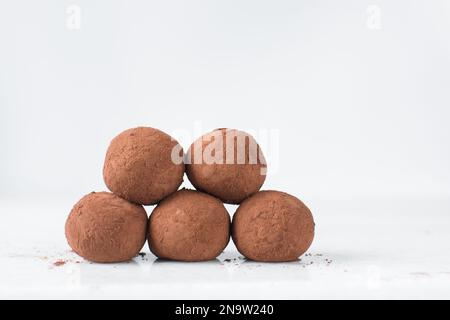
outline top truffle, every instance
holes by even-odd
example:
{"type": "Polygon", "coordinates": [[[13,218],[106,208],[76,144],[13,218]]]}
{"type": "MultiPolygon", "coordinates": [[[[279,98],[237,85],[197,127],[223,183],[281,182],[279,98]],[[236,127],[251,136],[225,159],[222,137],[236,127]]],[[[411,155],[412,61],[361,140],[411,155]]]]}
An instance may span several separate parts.
{"type": "Polygon", "coordinates": [[[238,204],[259,190],[265,181],[266,175],[266,161],[259,146],[253,137],[245,132],[232,129],[227,129],[221,128],[204,135],[194,142],[189,149],[186,158],[186,170],[188,178],[195,187],[197,189],[210,194],[220,199],[225,203],[238,204]]]}
{"type": "Polygon", "coordinates": [[[150,127],[139,127],[124,131],[114,138],[111,142],[106,155],[103,171],[104,180],[108,188],[119,196],[134,203],[147,205],[156,203],[177,190],[183,180],[184,169],[182,148],[175,139],[161,131],[150,127]]]}

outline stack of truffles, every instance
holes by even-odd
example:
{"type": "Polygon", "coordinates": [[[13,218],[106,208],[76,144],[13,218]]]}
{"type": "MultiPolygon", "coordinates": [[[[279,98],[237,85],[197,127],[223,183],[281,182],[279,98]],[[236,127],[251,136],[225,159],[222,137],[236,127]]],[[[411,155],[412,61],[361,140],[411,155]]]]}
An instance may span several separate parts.
{"type": "Polygon", "coordinates": [[[252,136],[244,132],[230,129],[217,129],[201,137],[191,145],[186,154],[175,139],[161,131],[150,127],[139,127],[124,131],[113,139],[107,151],[103,171],[104,181],[111,192],[93,192],[83,197],[72,209],[65,225],[65,233],[69,244],[76,253],[88,260],[105,263],[127,261],[139,254],[147,239],[150,250],[159,258],[182,261],[203,261],[216,258],[226,247],[231,236],[239,252],[249,259],[259,261],[290,261],[298,259],[311,245],[314,235],[314,222],[310,210],[296,197],[280,191],[259,191],[266,178],[266,162],[260,147],[252,136]],[[197,190],[178,189],[183,181],[184,172],[197,190]],[[232,221],[223,203],[239,205],[232,221]],[[157,204],[149,219],[143,206],[157,204]]]}

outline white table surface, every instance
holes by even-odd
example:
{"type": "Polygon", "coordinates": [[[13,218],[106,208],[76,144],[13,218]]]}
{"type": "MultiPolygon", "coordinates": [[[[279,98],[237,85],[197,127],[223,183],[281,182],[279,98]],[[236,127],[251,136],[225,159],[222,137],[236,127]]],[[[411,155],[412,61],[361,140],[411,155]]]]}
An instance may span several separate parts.
{"type": "Polygon", "coordinates": [[[304,199],[313,211],[316,222],[316,238],[308,253],[297,262],[287,263],[262,263],[246,261],[231,243],[216,261],[197,263],[187,263],[160,261],[150,253],[146,244],[142,251],[147,255],[137,257],[129,263],[113,264],[95,264],[84,260],[72,252],[66,243],[64,235],[64,223],[68,213],[76,199],[66,199],[55,202],[42,199],[8,198],[2,197],[0,204],[0,298],[70,298],[197,299],[249,299],[380,298],[450,298],[450,199],[431,198],[425,199],[410,198],[384,199],[379,198],[339,199],[304,199]],[[59,266],[54,263],[61,260],[65,263],[59,266]]]}

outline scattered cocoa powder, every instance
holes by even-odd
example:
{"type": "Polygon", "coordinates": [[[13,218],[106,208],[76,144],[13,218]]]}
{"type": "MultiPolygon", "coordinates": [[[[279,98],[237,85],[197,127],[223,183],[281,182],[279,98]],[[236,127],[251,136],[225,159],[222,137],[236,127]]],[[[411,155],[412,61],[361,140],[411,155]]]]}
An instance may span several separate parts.
{"type": "Polygon", "coordinates": [[[60,260],[55,261],[53,264],[53,265],[58,267],[61,266],[65,265],[66,263],[66,261],[64,260],[58,259],[60,260]]]}

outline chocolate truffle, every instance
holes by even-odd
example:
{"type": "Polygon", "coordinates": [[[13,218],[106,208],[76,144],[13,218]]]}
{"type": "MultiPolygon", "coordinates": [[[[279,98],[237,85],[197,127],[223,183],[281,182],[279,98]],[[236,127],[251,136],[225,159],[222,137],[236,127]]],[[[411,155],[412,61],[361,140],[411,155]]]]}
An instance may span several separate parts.
{"type": "Polygon", "coordinates": [[[259,146],[253,137],[245,132],[232,129],[217,129],[201,137],[191,145],[186,156],[186,170],[188,178],[195,187],[197,189],[212,195],[220,199],[225,203],[238,204],[251,195],[258,191],[264,183],[266,176],[266,161],[259,146]]]}
{"type": "Polygon", "coordinates": [[[103,172],[104,180],[108,188],[114,193],[125,199],[135,203],[147,205],[156,203],[177,190],[183,180],[184,171],[183,156],[183,150],[176,140],[159,130],[148,127],[139,127],[124,131],[113,139],[107,151],[103,172]]]}
{"type": "Polygon", "coordinates": [[[275,191],[260,191],[242,203],[237,210],[233,218],[232,229],[232,238],[239,252],[251,260],[260,261],[273,262],[292,261],[298,259],[310,246],[313,240],[315,226],[311,212],[299,199],[286,193],[275,191]]]}
{"type": "Polygon", "coordinates": [[[165,199],[155,208],[150,217],[148,231],[148,241],[150,250],[159,258],[166,259],[184,261],[202,261],[214,259],[220,254],[229,242],[230,220],[229,215],[222,202],[214,197],[198,191],[188,190],[183,189],[165,199]]]}
{"type": "Polygon", "coordinates": [[[146,238],[147,215],[143,207],[129,202],[111,193],[105,192],[101,192],[97,193],[93,192],[83,197],[72,209],[65,225],[65,232],[68,243],[77,254],[90,261],[105,263],[126,261],[131,259],[137,255],[144,245],[146,238]]]}

